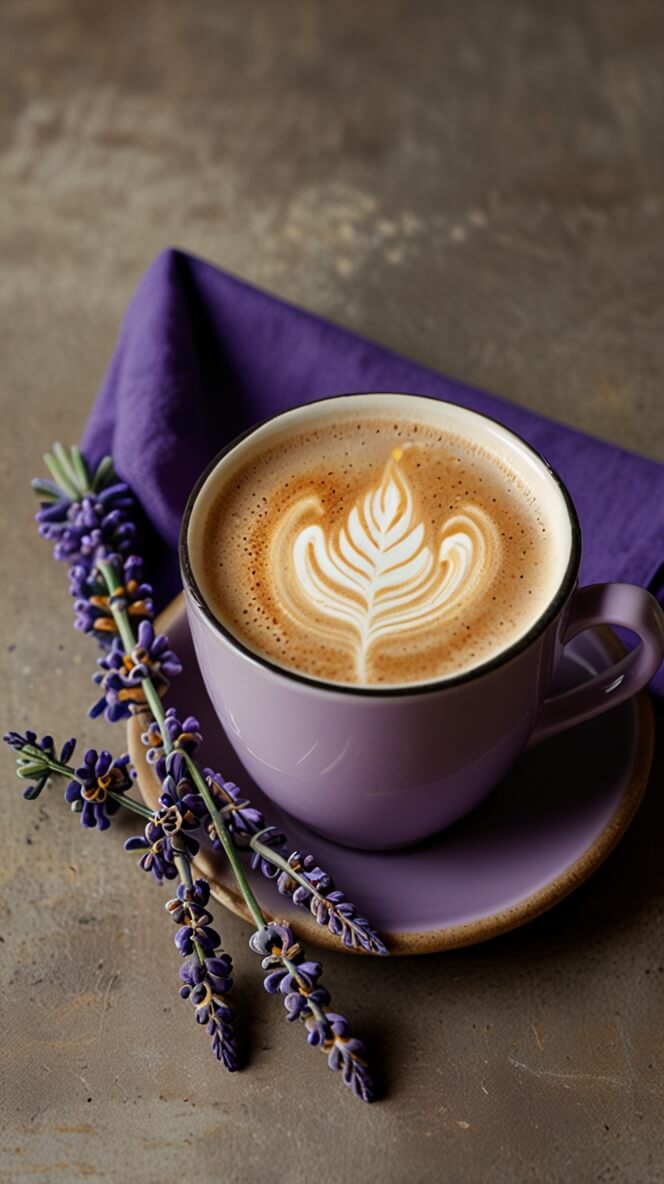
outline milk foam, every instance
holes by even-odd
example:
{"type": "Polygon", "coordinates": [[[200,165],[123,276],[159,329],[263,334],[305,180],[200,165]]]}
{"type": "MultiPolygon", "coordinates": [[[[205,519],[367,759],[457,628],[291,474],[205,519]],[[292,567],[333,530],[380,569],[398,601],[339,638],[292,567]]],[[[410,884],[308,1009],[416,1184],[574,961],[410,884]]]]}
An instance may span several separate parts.
{"type": "Polygon", "coordinates": [[[305,629],[315,611],[325,616],[329,639],[351,651],[357,682],[364,683],[370,679],[368,659],[371,648],[383,638],[404,637],[413,631],[441,622],[461,604],[472,610],[473,600],[485,589],[500,558],[500,541],[493,521],[477,506],[446,520],[432,546],[427,542],[424,522],[417,519],[410,483],[398,467],[404,452],[395,448],[378,484],[351,506],[345,523],[334,531],[318,523],[299,526],[313,512],[323,519],[322,505],[309,495],[289,506],[276,528],[270,552],[277,602],[305,629]]]}
{"type": "MultiPolygon", "coordinates": [[[[197,503],[192,565],[204,597],[223,625],[256,654],[313,678],[344,685],[408,686],[437,680],[473,668],[505,649],[532,626],[555,594],[569,553],[569,522],[549,474],[533,454],[513,466],[507,449],[494,452],[491,439],[472,438],[435,422],[386,413],[377,395],[335,400],[325,416],[322,402],[315,422],[307,422],[309,408],[298,409],[299,423],[275,422],[279,429],[241,443],[220,466],[197,503]]],[[[411,398],[433,417],[438,405],[411,398]]]]}

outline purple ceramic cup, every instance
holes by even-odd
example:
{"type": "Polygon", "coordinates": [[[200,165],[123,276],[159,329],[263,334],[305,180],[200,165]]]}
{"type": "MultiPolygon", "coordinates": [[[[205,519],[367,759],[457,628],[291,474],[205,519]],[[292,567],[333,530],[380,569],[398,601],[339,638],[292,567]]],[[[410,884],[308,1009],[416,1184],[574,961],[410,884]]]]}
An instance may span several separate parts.
{"type": "Polygon", "coordinates": [[[477,806],[494,788],[524,748],[605,711],[636,693],[652,678],[664,657],[664,614],[653,597],[640,587],[616,583],[577,588],[582,543],[574,504],[560,479],[529,445],[495,421],[449,403],[413,395],[374,394],[341,396],[298,407],[265,421],[236,440],[214,460],[190,494],[181,530],[181,563],[190,629],[207,691],[232,746],[253,779],[280,806],[318,832],[345,845],[377,850],[410,844],[443,829],[477,806]],[[475,668],[434,682],[380,689],[334,685],[282,668],[246,648],[214,615],[202,591],[202,528],[213,493],[232,465],[269,439],[336,412],[375,410],[379,398],[388,414],[440,424],[501,454],[534,493],[558,539],[558,567],[546,608],[520,638],[475,668]],[[548,699],[547,692],[564,645],[583,629],[602,624],[620,626],[638,634],[638,646],[613,666],[572,691],[548,699]]]}

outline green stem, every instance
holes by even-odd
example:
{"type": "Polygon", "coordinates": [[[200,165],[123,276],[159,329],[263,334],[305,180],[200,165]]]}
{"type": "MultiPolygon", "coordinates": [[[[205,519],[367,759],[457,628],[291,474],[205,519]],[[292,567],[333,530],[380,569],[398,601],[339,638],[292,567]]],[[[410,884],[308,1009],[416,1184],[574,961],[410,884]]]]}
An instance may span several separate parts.
{"type": "MultiPolygon", "coordinates": [[[[165,714],[161,699],[152,681],[149,677],[142,680],[141,684],[145,694],[146,701],[156,722],[159,726],[166,754],[172,750],[172,745],[165,726],[165,714]]],[[[110,608],[126,653],[130,655],[136,644],[136,639],[126,610],[110,604],[110,608]]],[[[110,598],[114,595],[117,589],[118,575],[112,563],[100,561],[97,566],[105,582],[110,598]]]]}
{"type": "Polygon", "coordinates": [[[188,887],[193,887],[193,881],[188,857],[184,853],[173,848],[174,861],[178,870],[182,882],[188,887]]]}
{"type": "MultiPolygon", "coordinates": [[[[286,956],[282,954],[281,961],[288,971],[295,979],[306,995],[306,988],[302,979],[299,975],[297,965],[290,959],[286,956]]],[[[319,1005],[307,995],[307,1001],[312,1013],[319,1022],[328,1023],[325,1013],[319,1005]]]]}
{"type": "Polygon", "coordinates": [[[237,851],[227,830],[222,816],[205,780],[192,757],[187,753],[182,752],[184,759],[193,781],[202,796],[208,811],[211,817],[216,831],[257,929],[262,929],[266,922],[259,905],[254,895],[237,851]]]}
{"type": "MultiPolygon", "coordinates": [[[[173,847],[173,856],[181,881],[189,888],[193,887],[193,881],[191,873],[190,861],[188,856],[181,852],[177,851],[173,847]]],[[[193,944],[199,963],[203,966],[205,959],[205,955],[203,950],[198,941],[194,939],[193,944]]]]}
{"type": "Polygon", "coordinates": [[[158,724],[160,731],[164,747],[166,753],[172,752],[172,744],[167,730],[165,724],[165,714],[161,699],[152,681],[148,678],[142,684],[144,688],[147,702],[154,718],[158,724]]]}
{"type": "Polygon", "coordinates": [[[132,812],[149,821],[153,821],[154,817],[154,812],[144,805],[131,798],[108,789],[107,793],[109,797],[132,812]]]}
{"type": "MultiPolygon", "coordinates": [[[[195,784],[201,794],[212,819],[214,826],[250,913],[258,929],[265,925],[265,919],[251,888],[243,866],[227,830],[222,816],[196,764],[188,753],[182,752],[185,762],[195,784]]],[[[161,700],[151,680],[147,678],[142,681],[147,703],[160,729],[165,752],[172,752],[172,745],[165,724],[165,714],[161,700]]],[[[126,611],[111,604],[111,611],[126,652],[130,654],[136,642],[126,611]]],[[[117,574],[112,563],[100,561],[97,565],[106,584],[111,601],[116,590],[117,574]]]]}
{"type": "MultiPolygon", "coordinates": [[[[326,899],[324,895],[318,892],[307,879],[291,866],[285,857],[260,841],[260,836],[261,832],[251,837],[249,844],[252,850],[259,854],[274,866],[278,867],[288,874],[296,883],[304,888],[317,900],[326,899]]],[[[329,907],[334,908],[331,904],[329,907]]]]}
{"type": "Polygon", "coordinates": [[[42,767],[46,767],[52,772],[56,774],[76,779],[76,771],[70,766],[63,764],[55,758],[49,757],[45,751],[34,745],[25,745],[20,751],[20,758],[28,757],[34,759],[35,763],[40,763],[42,767]]]}
{"type": "MultiPolygon", "coordinates": [[[[324,902],[330,915],[340,917],[339,911],[336,903],[330,901],[325,893],[317,891],[306,877],[293,868],[285,857],[260,841],[261,831],[249,839],[249,845],[252,850],[274,866],[279,868],[289,876],[296,883],[306,889],[315,905],[324,902]]],[[[366,933],[363,934],[354,917],[341,915],[341,924],[357,938],[361,934],[360,940],[363,947],[366,940],[366,933]]],[[[370,937],[370,948],[372,953],[380,952],[375,943],[373,937],[370,937]]]]}
{"type": "MultiPolygon", "coordinates": [[[[135,637],[126,611],[111,604],[110,608],[121,639],[127,653],[131,653],[136,643],[135,637]]],[[[96,565],[106,584],[107,589],[110,599],[116,594],[120,577],[113,563],[106,560],[99,560],[96,565]]]]}
{"type": "MultiPolygon", "coordinates": [[[[75,780],[82,784],[73,767],[62,763],[56,759],[48,757],[44,751],[32,745],[26,745],[21,751],[21,755],[26,754],[30,757],[34,757],[36,765],[38,757],[42,772],[47,768],[50,774],[65,777],[70,780],[75,780]]],[[[125,795],[112,790],[107,790],[108,796],[124,807],[146,819],[152,821],[155,813],[144,805],[125,795]]],[[[38,771],[36,767],[33,775],[37,775],[38,771]]]]}
{"type": "Polygon", "coordinates": [[[281,960],[288,971],[295,979],[302,988],[305,984],[298,973],[297,965],[285,955],[281,954],[281,960]]]}

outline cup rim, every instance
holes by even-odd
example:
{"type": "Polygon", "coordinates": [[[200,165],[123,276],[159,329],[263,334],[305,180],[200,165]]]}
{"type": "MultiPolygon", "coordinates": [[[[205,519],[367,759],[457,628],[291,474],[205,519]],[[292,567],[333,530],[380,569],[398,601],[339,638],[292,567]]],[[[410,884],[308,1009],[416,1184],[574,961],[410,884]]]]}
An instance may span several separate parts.
{"type": "Polygon", "coordinates": [[[581,558],[581,530],[576,508],[563,480],[542,454],[527,441],[496,418],[446,399],[411,392],[386,390],[347,392],[321,397],[306,403],[297,404],[268,416],[253,424],[235,437],[214,456],[197,479],[188,496],[180,526],[178,548],[180,568],[184,587],[212,627],[234,648],[254,664],[301,685],[329,694],[348,695],[364,698],[385,699],[435,693],[472,682],[503,666],[527,650],[555,618],[566,602],[577,581],[581,558]],[[188,532],[191,516],[198,496],[209,477],[225,457],[250,436],[266,425],[299,408],[314,407],[340,399],[348,399],[366,395],[402,395],[407,398],[427,399],[436,404],[448,405],[496,425],[529,451],[543,466],[559,489],[569,517],[571,531],[570,552],[566,568],[555,593],[543,611],[527,631],[503,651],[470,669],[420,684],[393,685],[388,687],[347,685],[312,677],[293,669],[282,666],[251,649],[226,627],[213,612],[202,593],[194,574],[189,553],[188,532]]]}

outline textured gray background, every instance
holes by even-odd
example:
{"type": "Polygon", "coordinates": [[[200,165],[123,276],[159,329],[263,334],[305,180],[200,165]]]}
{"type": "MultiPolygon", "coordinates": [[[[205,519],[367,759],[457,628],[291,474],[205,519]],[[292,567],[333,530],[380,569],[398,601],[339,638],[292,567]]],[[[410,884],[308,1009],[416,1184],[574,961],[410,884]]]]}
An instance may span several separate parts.
{"type": "MultiPolygon", "coordinates": [[[[108,741],[108,731],[83,720],[89,697],[90,644],[73,634],[64,572],[55,570],[33,528],[27,482],[53,438],[76,439],[111,350],[120,316],[140,273],[161,247],[176,243],[429,364],[652,456],[663,458],[664,258],[664,8],[654,0],[539,3],[514,0],[314,2],[199,0],[194,4],[5,0],[0,16],[0,332],[2,343],[3,680],[0,722],[108,741]]],[[[55,793],[33,807],[18,802],[9,759],[3,757],[1,1178],[10,1182],[190,1178],[245,1184],[269,1178],[446,1182],[658,1181],[663,1179],[664,977],[662,803],[652,791],[626,841],[589,884],[547,918],[497,942],[451,955],[383,964],[326,956],[326,975],[338,1004],[369,1039],[387,1083],[387,1100],[369,1109],[356,1105],[260,988],[241,921],[221,917],[226,942],[237,952],[238,1010],[251,1034],[251,1068],[231,1079],[218,1069],[176,990],[176,958],[158,890],[137,876],[116,835],[81,834],[55,793]]]]}

